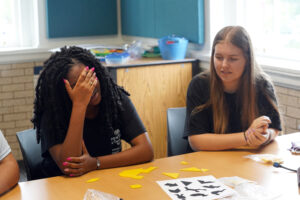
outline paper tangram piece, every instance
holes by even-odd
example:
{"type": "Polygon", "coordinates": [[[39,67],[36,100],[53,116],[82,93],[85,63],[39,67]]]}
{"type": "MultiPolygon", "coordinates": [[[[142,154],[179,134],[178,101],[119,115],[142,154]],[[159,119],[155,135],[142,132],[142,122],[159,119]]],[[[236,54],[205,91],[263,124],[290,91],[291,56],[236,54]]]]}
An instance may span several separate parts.
{"type": "Polygon", "coordinates": [[[100,180],[99,179],[101,178],[93,178],[91,179],[90,179],[85,182],[90,183],[100,180]]]}
{"type": "Polygon", "coordinates": [[[145,176],[140,175],[140,173],[148,173],[157,168],[158,167],[150,167],[146,169],[141,168],[135,169],[124,170],[118,174],[122,177],[127,177],[137,179],[141,179],[145,176]]]}
{"type": "Polygon", "coordinates": [[[209,170],[207,169],[200,168],[202,169],[200,169],[196,167],[189,167],[191,168],[186,168],[180,169],[180,171],[184,171],[197,172],[205,172],[209,170]]]}
{"type": "Polygon", "coordinates": [[[186,165],[189,163],[185,161],[181,161],[181,164],[186,165]]]}
{"type": "Polygon", "coordinates": [[[170,177],[175,179],[179,177],[179,173],[170,173],[164,172],[161,174],[163,174],[170,177]]]}
{"type": "Polygon", "coordinates": [[[130,188],[135,189],[143,187],[139,184],[133,184],[135,185],[130,185],[130,188]]]}

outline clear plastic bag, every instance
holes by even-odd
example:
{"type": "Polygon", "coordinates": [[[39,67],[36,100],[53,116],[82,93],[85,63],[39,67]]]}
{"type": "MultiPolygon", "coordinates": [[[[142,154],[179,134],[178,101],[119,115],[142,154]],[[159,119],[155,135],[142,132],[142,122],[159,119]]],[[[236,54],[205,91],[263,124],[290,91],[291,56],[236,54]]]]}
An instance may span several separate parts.
{"type": "Polygon", "coordinates": [[[270,191],[266,190],[263,186],[257,184],[256,182],[245,179],[236,176],[234,177],[227,177],[219,178],[218,180],[222,182],[224,184],[231,187],[232,188],[236,191],[236,194],[232,196],[224,198],[221,199],[224,200],[270,200],[277,199],[281,194],[276,191],[270,191]]]}
{"type": "Polygon", "coordinates": [[[84,199],[82,200],[121,200],[120,198],[114,195],[108,193],[102,192],[92,189],[88,189],[84,196],[84,199]]]}
{"type": "Polygon", "coordinates": [[[283,159],[280,156],[271,154],[252,154],[254,155],[249,155],[245,156],[245,158],[249,158],[255,161],[266,164],[273,164],[274,162],[283,163],[283,159]]]}

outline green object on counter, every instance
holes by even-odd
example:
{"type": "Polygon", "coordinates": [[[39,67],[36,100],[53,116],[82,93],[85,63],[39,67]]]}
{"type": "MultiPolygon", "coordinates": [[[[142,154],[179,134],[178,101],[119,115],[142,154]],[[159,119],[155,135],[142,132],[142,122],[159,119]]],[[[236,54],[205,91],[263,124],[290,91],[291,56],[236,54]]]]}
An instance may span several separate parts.
{"type": "Polygon", "coordinates": [[[158,46],[154,46],[150,51],[146,51],[141,55],[144,57],[151,58],[160,57],[161,55],[160,56],[160,51],[158,46]]]}

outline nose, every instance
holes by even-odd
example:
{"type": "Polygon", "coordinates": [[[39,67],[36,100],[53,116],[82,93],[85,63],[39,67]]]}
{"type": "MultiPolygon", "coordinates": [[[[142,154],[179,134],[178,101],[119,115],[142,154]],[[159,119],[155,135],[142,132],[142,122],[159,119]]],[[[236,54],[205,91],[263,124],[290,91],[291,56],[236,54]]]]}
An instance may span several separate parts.
{"type": "Polygon", "coordinates": [[[224,59],[222,62],[222,69],[224,69],[228,68],[229,65],[227,59],[224,59]]]}

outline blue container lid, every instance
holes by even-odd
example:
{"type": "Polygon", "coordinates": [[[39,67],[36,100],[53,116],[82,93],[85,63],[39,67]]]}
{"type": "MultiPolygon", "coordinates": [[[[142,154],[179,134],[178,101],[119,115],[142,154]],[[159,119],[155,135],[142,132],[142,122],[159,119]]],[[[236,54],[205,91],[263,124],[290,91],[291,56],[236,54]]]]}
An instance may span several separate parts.
{"type": "Polygon", "coordinates": [[[130,56],[129,53],[125,52],[121,53],[112,53],[105,56],[105,62],[108,64],[121,64],[127,62],[130,56]]]}

